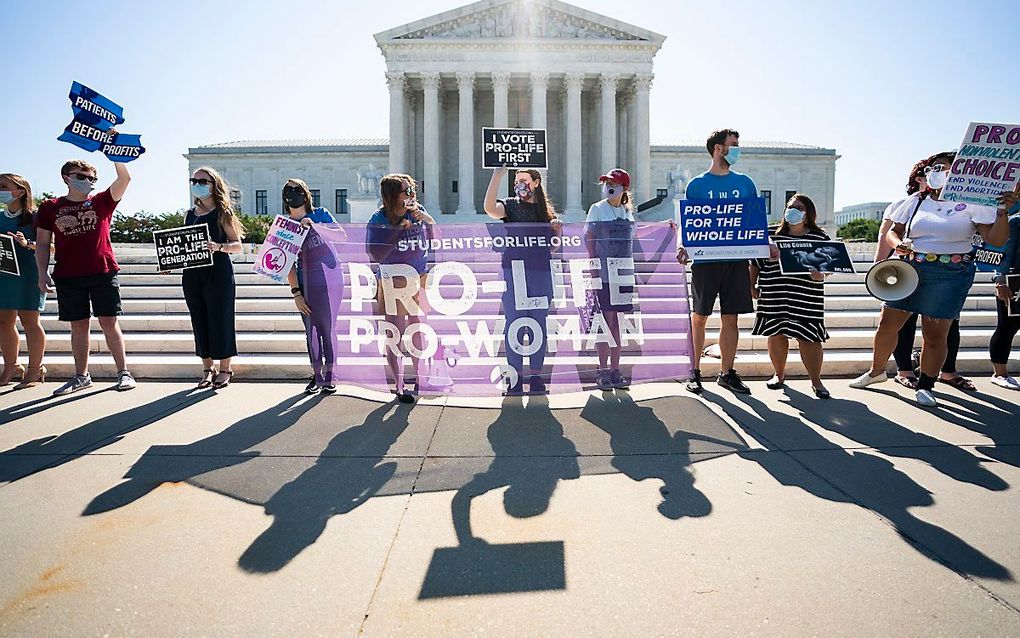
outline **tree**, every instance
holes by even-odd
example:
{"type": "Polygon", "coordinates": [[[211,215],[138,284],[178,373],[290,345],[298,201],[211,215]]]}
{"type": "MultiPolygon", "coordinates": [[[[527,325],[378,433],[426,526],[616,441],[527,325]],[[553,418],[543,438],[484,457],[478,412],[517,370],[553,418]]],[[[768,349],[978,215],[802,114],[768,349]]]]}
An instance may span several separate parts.
{"type": "Polygon", "coordinates": [[[861,240],[869,242],[877,242],[881,224],[878,220],[868,219],[855,219],[840,227],[837,231],[837,237],[846,240],[861,240]]]}

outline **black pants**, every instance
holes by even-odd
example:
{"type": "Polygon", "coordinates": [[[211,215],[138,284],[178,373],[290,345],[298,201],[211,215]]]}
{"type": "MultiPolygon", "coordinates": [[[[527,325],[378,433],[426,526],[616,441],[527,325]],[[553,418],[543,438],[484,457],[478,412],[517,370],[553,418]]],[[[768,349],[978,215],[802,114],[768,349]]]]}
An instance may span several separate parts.
{"type": "MultiPolygon", "coordinates": [[[[919,314],[912,314],[907,320],[898,333],[898,342],[893,354],[895,359],[898,371],[912,371],[914,367],[912,361],[912,353],[917,327],[919,314]]],[[[947,357],[940,371],[949,374],[956,374],[956,365],[960,342],[960,336],[959,319],[953,321],[947,336],[947,357]]]]}
{"type": "Polygon", "coordinates": [[[1020,316],[1009,316],[1007,306],[1001,299],[997,299],[997,326],[991,338],[989,347],[990,359],[992,363],[1007,365],[1013,339],[1020,328],[1020,316]]]}
{"type": "Polygon", "coordinates": [[[223,253],[216,253],[213,266],[185,270],[182,277],[183,291],[192,321],[195,341],[195,354],[200,357],[219,360],[237,355],[235,324],[235,283],[232,265],[227,255],[223,253]]]}

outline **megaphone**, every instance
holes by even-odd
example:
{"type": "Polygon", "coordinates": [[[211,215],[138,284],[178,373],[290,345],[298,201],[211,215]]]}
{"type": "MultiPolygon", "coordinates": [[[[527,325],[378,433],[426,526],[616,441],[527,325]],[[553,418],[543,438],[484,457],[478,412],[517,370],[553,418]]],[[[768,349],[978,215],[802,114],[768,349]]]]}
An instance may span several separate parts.
{"type": "Polygon", "coordinates": [[[919,277],[916,270],[909,262],[895,258],[890,258],[877,263],[870,268],[867,274],[865,282],[868,292],[874,297],[883,301],[896,301],[904,299],[914,293],[919,283],[919,277]]]}

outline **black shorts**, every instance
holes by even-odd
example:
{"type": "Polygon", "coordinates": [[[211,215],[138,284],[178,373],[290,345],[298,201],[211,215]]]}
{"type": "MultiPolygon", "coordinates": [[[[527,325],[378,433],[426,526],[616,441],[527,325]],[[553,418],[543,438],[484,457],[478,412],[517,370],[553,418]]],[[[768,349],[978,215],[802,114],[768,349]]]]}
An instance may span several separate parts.
{"type": "Polygon", "coordinates": [[[691,267],[691,282],[692,312],[705,316],[711,316],[717,297],[720,302],[720,313],[726,315],[750,313],[754,311],[752,299],[748,264],[746,260],[693,263],[691,267]]]}
{"type": "Polygon", "coordinates": [[[62,321],[77,321],[90,318],[90,304],[92,313],[97,317],[116,316],[121,314],[122,310],[117,272],[104,274],[76,277],[54,278],[57,295],[58,319],[62,321]]]}

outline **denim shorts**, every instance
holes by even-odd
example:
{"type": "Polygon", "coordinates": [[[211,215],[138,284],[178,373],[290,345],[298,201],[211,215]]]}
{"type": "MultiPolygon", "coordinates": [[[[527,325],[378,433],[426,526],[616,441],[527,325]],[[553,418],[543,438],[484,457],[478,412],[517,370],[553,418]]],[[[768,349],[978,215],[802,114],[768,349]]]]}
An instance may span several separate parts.
{"type": "Polygon", "coordinates": [[[939,261],[909,261],[910,265],[914,267],[919,277],[918,287],[911,295],[902,300],[885,302],[886,307],[919,314],[923,317],[952,320],[958,319],[974,280],[976,268],[974,263],[943,263],[939,261]]]}

